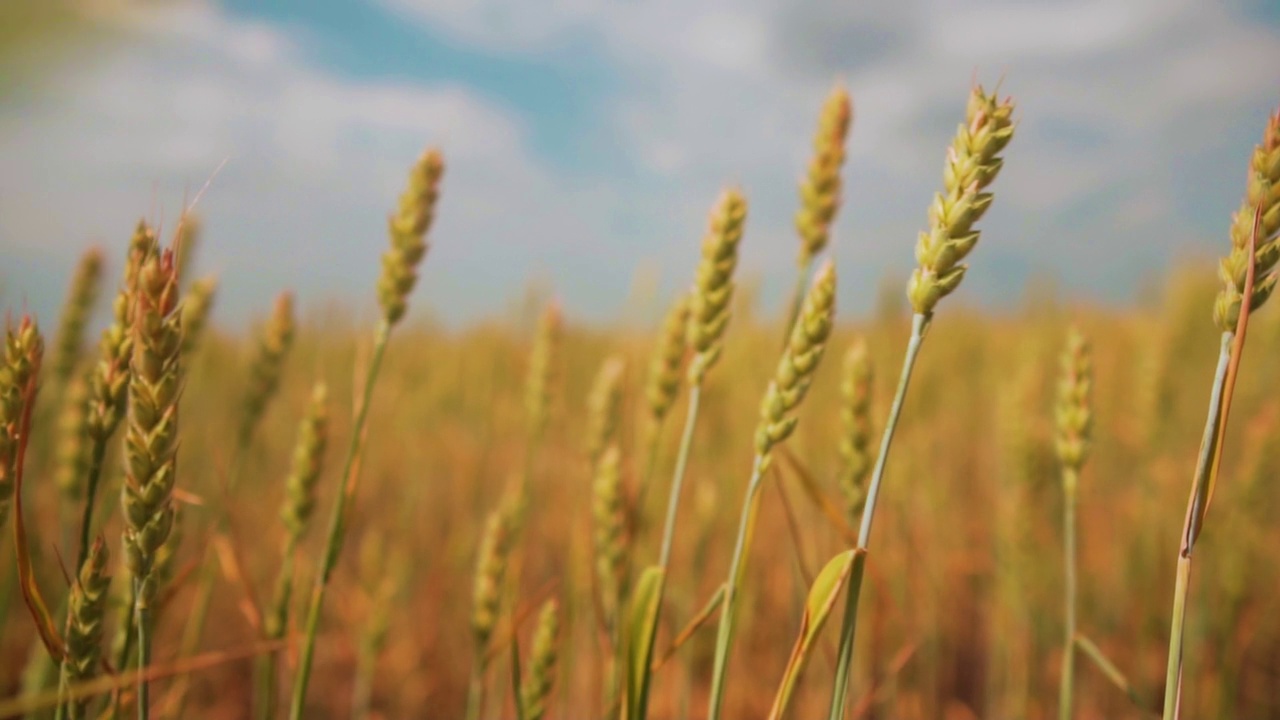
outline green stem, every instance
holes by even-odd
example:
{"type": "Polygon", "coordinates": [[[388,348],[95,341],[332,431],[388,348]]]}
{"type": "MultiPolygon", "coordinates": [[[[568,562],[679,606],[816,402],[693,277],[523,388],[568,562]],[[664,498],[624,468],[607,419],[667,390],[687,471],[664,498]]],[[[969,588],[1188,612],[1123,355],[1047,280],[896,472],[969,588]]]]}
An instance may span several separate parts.
{"type": "MultiPolygon", "coordinates": [[[[873,470],[862,515],[857,546],[863,550],[867,548],[887,459],[917,357],[931,318],[920,314],[915,314],[897,388],[883,433],[876,463],[873,470]]],[[[848,586],[829,716],[829,720],[840,720],[844,716],[852,667],[852,654],[856,627],[859,596],[863,577],[866,553],[859,553],[848,586]]]]}
{"type": "Polygon", "coordinates": [[[811,259],[806,259],[799,267],[798,273],[789,308],[783,335],[783,347],[785,348],[790,339],[791,333],[803,305],[807,287],[810,268],[812,263],[811,259]]]}
{"type": "Polygon", "coordinates": [[[343,470],[340,476],[341,483],[330,520],[323,563],[311,597],[297,679],[295,683],[290,716],[291,720],[301,720],[314,657],[316,638],[326,590],[341,550],[346,520],[346,508],[355,487],[355,479],[352,474],[359,452],[374,386],[390,335],[391,325],[384,320],[377,327],[372,355],[362,390],[362,395],[353,426],[343,470]]]}
{"type": "Polygon", "coordinates": [[[699,409],[701,390],[701,385],[694,385],[691,389],[688,404],[687,414],[670,489],[659,560],[659,564],[665,573],[668,568],[673,547],[675,527],[680,499],[699,409]]]}
{"type": "MultiPolygon", "coordinates": [[[[113,666],[117,673],[124,673],[133,650],[134,626],[134,612],[127,612],[122,614],[120,619],[123,626],[116,631],[120,638],[113,660],[113,666]]],[[[117,688],[110,696],[110,712],[109,716],[111,720],[119,720],[121,709],[121,689],[117,688]]],[[[128,586],[129,595],[126,607],[131,608],[136,604],[135,587],[131,581],[128,586]]]]}
{"type": "Polygon", "coordinates": [[[484,669],[477,663],[473,668],[468,686],[468,696],[465,716],[465,720],[477,720],[481,717],[484,701],[484,669]]]}
{"type": "Polygon", "coordinates": [[[1162,718],[1166,720],[1174,720],[1179,717],[1181,696],[1182,663],[1183,643],[1187,595],[1191,566],[1191,557],[1183,555],[1178,558],[1175,586],[1175,592],[1170,635],[1170,648],[1166,678],[1165,693],[1162,718]]]}
{"type": "Polygon", "coordinates": [[[724,685],[733,637],[738,594],[742,584],[746,565],[747,546],[756,510],[756,502],[767,455],[757,454],[754,459],[750,478],[741,513],[739,528],[726,585],[726,592],[717,634],[710,696],[707,716],[708,720],[718,720],[723,705],[724,685]]]}
{"type": "Polygon", "coordinates": [[[145,678],[145,674],[151,661],[151,654],[150,615],[146,600],[141,590],[141,580],[134,579],[134,595],[135,621],[137,636],[138,676],[139,674],[136,703],[138,720],[149,720],[149,683],[145,678]]]}
{"type": "Polygon", "coordinates": [[[86,492],[80,527],[79,541],[76,566],[76,572],[83,566],[88,554],[92,535],[93,515],[95,500],[102,473],[106,451],[107,438],[99,442],[95,440],[91,453],[91,459],[87,475],[86,492]]]}
{"type": "MultiPolygon", "coordinates": [[[[691,385],[686,418],[669,493],[668,504],[664,525],[663,536],[660,552],[659,564],[663,571],[658,592],[657,605],[660,610],[665,587],[666,571],[669,565],[672,550],[679,503],[698,414],[701,394],[701,383],[691,385]]],[[[652,655],[659,623],[655,621],[650,629],[650,636],[648,640],[648,651],[641,667],[649,667],[652,662],[652,655]]],[[[643,720],[647,715],[647,697],[638,698],[639,713],[637,718],[630,720],[643,720]]],[[[647,696],[648,684],[646,683],[640,692],[647,696]]]]}
{"type": "Polygon", "coordinates": [[[1068,720],[1072,715],[1075,655],[1077,578],[1076,565],[1076,517],[1078,473],[1074,468],[1064,468],[1063,473],[1064,495],[1064,552],[1065,574],[1065,631],[1059,703],[1059,720],[1068,720]]]}
{"type": "MultiPolygon", "coordinates": [[[[266,640],[278,640],[283,636],[288,626],[289,611],[291,603],[294,572],[293,567],[293,559],[298,539],[291,535],[286,542],[274,603],[268,622],[266,636],[266,640]]],[[[277,702],[278,651],[272,650],[260,656],[255,664],[255,677],[256,717],[260,720],[271,720],[276,716],[277,702]]]]}
{"type": "Polygon", "coordinates": [[[1234,333],[1224,332],[1221,337],[1219,357],[1210,397],[1209,406],[1182,533],[1178,558],[1170,636],[1163,714],[1164,720],[1176,720],[1179,716],[1180,707],[1185,616],[1191,566],[1192,551],[1200,531],[1199,519],[1202,503],[1207,502],[1207,491],[1221,418],[1224,385],[1231,358],[1231,351],[1234,333]]]}

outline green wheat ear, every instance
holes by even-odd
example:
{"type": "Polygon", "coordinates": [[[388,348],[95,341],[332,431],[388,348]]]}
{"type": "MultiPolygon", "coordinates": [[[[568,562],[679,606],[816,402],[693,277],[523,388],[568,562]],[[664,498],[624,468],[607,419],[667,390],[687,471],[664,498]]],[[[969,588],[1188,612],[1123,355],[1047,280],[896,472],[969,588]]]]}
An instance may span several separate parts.
{"type": "Polygon", "coordinates": [[[775,374],[761,403],[760,418],[755,437],[756,452],[767,464],[772,447],[786,439],[794,430],[799,419],[792,414],[806,394],[824,350],[832,328],[836,286],[835,264],[828,260],[819,271],[811,287],[775,374]]]}
{"type": "Polygon", "coordinates": [[[544,603],[540,613],[529,658],[529,670],[528,675],[520,691],[525,720],[542,720],[546,713],[555,678],[558,655],[559,615],[559,605],[557,600],[553,598],[544,603]]]}
{"type": "Polygon", "coordinates": [[[875,459],[872,442],[871,398],[873,378],[873,367],[865,338],[857,337],[845,354],[841,387],[842,406],[840,412],[843,428],[843,434],[839,447],[842,463],[840,477],[840,488],[845,498],[846,510],[851,521],[857,521],[866,500],[866,483],[875,459]]]}
{"type": "Polygon", "coordinates": [[[825,102],[820,115],[818,129],[813,142],[813,154],[805,177],[800,186],[801,207],[795,218],[795,225],[802,242],[798,262],[802,271],[806,272],[812,259],[823,251],[829,240],[831,227],[840,203],[841,183],[840,171],[845,159],[845,144],[852,117],[852,109],[849,94],[844,87],[838,86],[833,89],[825,102]]]}
{"type": "Polygon", "coordinates": [[[17,463],[20,444],[20,423],[26,408],[26,389],[40,365],[44,349],[43,339],[35,322],[25,316],[16,328],[11,326],[6,330],[3,365],[0,365],[0,529],[5,525],[16,484],[17,463]]]}
{"type": "Polygon", "coordinates": [[[444,171],[444,158],[437,149],[429,149],[419,159],[411,171],[408,186],[400,197],[397,209],[389,221],[390,247],[382,257],[382,273],[377,284],[377,293],[385,322],[392,326],[402,319],[407,309],[407,298],[417,282],[417,269],[427,250],[426,235],[435,217],[435,207],[439,192],[439,184],[444,171]]]}
{"type": "Polygon", "coordinates": [[[1083,465],[1087,454],[1092,423],[1092,415],[1090,405],[1092,389],[1092,363],[1090,347],[1086,337],[1073,327],[1068,336],[1067,347],[1061,359],[1061,376],[1058,384],[1055,417],[1057,429],[1056,448],[1060,460],[1065,468],[1078,472],[1083,465]]]}
{"type": "Polygon", "coordinates": [[[709,230],[702,243],[702,258],[697,270],[695,285],[690,301],[690,314],[687,339],[695,354],[689,368],[690,383],[699,386],[709,370],[718,360],[722,351],[723,336],[729,320],[734,289],[733,275],[738,259],[738,246],[742,236],[747,210],[746,200],[739,191],[732,189],[724,192],[711,214],[709,230]]]}
{"type": "Polygon", "coordinates": [[[999,156],[1012,137],[1014,129],[1012,100],[1001,101],[993,94],[987,95],[980,85],[971,90],[965,121],[959,128],[947,155],[943,191],[937,195],[929,209],[929,229],[920,234],[915,251],[918,266],[908,284],[908,297],[916,314],[929,318],[940,299],[954,291],[960,284],[968,267],[961,263],[977,244],[980,233],[973,227],[987,210],[992,200],[992,194],[985,191],[1001,169],[1003,161],[999,156]]]}
{"type": "MultiPolygon", "coordinates": [[[[65,695],[71,686],[94,677],[98,671],[106,603],[110,586],[110,578],[107,572],[109,552],[100,536],[92,546],[71,590],[66,625],[67,656],[62,665],[59,695],[65,695]]],[[[74,720],[85,717],[90,698],[86,697],[66,702],[67,718],[74,720]]]]}
{"type": "Polygon", "coordinates": [[[1224,286],[1217,297],[1214,310],[1214,321],[1223,332],[1234,332],[1238,321],[1248,268],[1248,250],[1253,231],[1255,216],[1260,216],[1255,261],[1256,278],[1250,305],[1252,312],[1265,303],[1275,289],[1278,275],[1273,270],[1280,257],[1280,110],[1269,117],[1262,142],[1255,149],[1251,158],[1246,193],[1239,209],[1233,217],[1230,232],[1232,251],[1220,261],[1219,274],[1224,286]]]}

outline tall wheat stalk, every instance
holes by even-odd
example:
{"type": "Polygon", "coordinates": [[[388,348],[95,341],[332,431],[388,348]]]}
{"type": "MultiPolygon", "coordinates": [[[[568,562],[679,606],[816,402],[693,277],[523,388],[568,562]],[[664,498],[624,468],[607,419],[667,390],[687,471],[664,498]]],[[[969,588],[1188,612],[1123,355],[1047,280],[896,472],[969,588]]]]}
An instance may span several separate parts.
{"type": "Polygon", "coordinates": [[[1077,614],[1076,522],[1079,476],[1087,455],[1091,428],[1090,398],[1092,386],[1092,363],[1088,341],[1074,328],[1068,336],[1067,346],[1062,358],[1062,374],[1059,380],[1055,417],[1057,428],[1056,449],[1061,466],[1064,500],[1065,626],[1063,652],[1063,667],[1060,681],[1059,720],[1068,720],[1072,715],[1074,685],[1077,614]]]}
{"type": "Polygon", "coordinates": [[[866,565],[866,553],[889,452],[915,363],[938,301],[958,288],[968,267],[961,262],[977,244],[980,233],[973,227],[990,205],[993,195],[985,191],[1003,166],[1000,154],[1013,136],[1013,101],[988,94],[978,85],[970,93],[965,119],[948,151],[944,174],[944,188],[929,208],[929,229],[920,234],[916,247],[917,267],[908,283],[907,296],[914,310],[912,325],[898,385],[882,435],[878,456],[872,472],[860,524],[857,549],[848,587],[829,716],[829,720],[840,720],[844,715],[848,693],[859,596],[866,565]]]}
{"type": "Polygon", "coordinates": [[[747,201],[737,189],[729,189],[721,195],[711,213],[708,231],[702,242],[702,255],[689,301],[686,341],[694,353],[687,370],[690,392],[686,417],[669,492],[658,564],[646,572],[657,572],[651,605],[655,609],[645,626],[635,630],[631,642],[639,647],[633,660],[633,670],[641,679],[627,700],[628,720],[643,720],[647,715],[649,669],[652,659],[667,571],[674,543],[675,527],[690,450],[698,416],[702,387],[709,371],[719,360],[723,350],[723,339],[731,314],[735,284],[733,278],[747,213],[747,201]]]}
{"type": "MultiPolygon", "coordinates": [[[[306,414],[300,424],[290,470],[285,483],[285,500],[280,515],[285,528],[285,545],[272,603],[264,618],[265,640],[277,640],[283,637],[288,629],[293,593],[295,555],[299,544],[310,525],[316,502],[316,487],[323,469],[324,456],[327,448],[329,421],[327,387],[323,382],[316,382],[306,414]]],[[[277,704],[276,690],[278,653],[270,652],[259,659],[256,668],[257,718],[269,720],[275,716],[277,704]]]]}
{"type": "Polygon", "coordinates": [[[1180,716],[1184,629],[1193,550],[1202,531],[1204,518],[1212,498],[1235,378],[1241,358],[1249,314],[1267,301],[1276,286],[1277,274],[1273,269],[1280,255],[1280,110],[1269,117],[1262,141],[1252,153],[1245,197],[1240,208],[1234,215],[1230,229],[1231,251],[1220,263],[1219,273],[1223,286],[1215,302],[1214,319],[1221,333],[1219,355],[1210,396],[1208,413],[1195,469],[1178,553],[1163,710],[1164,720],[1172,720],[1180,716]]]}
{"type": "Polygon", "coordinates": [[[723,706],[725,682],[734,634],[738,599],[744,580],[748,552],[758,508],[758,495],[763,476],[771,461],[773,448],[792,434],[799,420],[793,414],[807,393],[821,359],[833,324],[836,283],[835,265],[828,260],[819,271],[807,295],[801,312],[792,330],[791,337],[761,404],[760,417],[755,436],[755,455],[743,505],[728,577],[725,583],[726,593],[718,630],[707,718],[718,720],[723,706]]]}
{"type": "MultiPolygon", "coordinates": [[[[133,580],[134,616],[139,671],[147,669],[151,662],[152,640],[151,610],[156,598],[159,578],[153,573],[157,555],[170,534],[174,519],[173,495],[177,469],[178,429],[178,401],[183,383],[179,362],[182,335],[178,302],[177,276],[172,249],[158,253],[152,252],[141,267],[135,289],[133,326],[134,344],[130,367],[128,423],[125,446],[125,481],[122,487],[121,506],[125,522],[123,545],[125,563],[133,580]]],[[[140,720],[149,718],[149,683],[140,673],[137,690],[137,712],[140,720]]]]}
{"type": "Polygon", "coordinates": [[[329,522],[325,551],[310,599],[297,677],[292,698],[290,718],[298,720],[303,716],[325,593],[341,552],[348,504],[355,492],[357,479],[353,474],[356,458],[359,454],[374,388],[392,329],[405,316],[409,295],[417,281],[417,269],[427,250],[426,235],[434,218],[440,180],[444,170],[443,157],[437,150],[428,150],[418,161],[411,172],[408,187],[400,198],[398,208],[389,221],[390,248],[382,257],[382,272],[376,289],[383,316],[375,329],[373,349],[362,387],[340,480],[340,485],[329,522]]]}

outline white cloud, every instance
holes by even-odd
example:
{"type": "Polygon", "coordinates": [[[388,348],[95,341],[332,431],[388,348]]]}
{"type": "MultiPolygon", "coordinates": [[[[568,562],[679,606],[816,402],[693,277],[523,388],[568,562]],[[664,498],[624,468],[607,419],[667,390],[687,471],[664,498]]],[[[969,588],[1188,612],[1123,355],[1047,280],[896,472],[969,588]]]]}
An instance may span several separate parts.
{"type": "MultiPolygon", "coordinates": [[[[120,31],[133,34],[133,43],[73,72],[58,74],[27,102],[0,111],[0,232],[5,246],[38,263],[56,259],[68,267],[76,249],[93,237],[117,247],[138,215],[171,220],[224,160],[226,164],[200,203],[210,237],[201,252],[201,265],[221,271],[223,317],[239,318],[263,306],[275,290],[290,286],[315,299],[335,293],[370,301],[386,222],[413,158],[429,143],[444,148],[448,167],[432,253],[419,299],[460,317],[497,310],[539,260],[531,237],[543,239],[542,250],[572,247],[600,234],[595,213],[607,191],[575,191],[548,174],[530,154],[520,120],[459,84],[424,86],[403,82],[344,80],[312,68],[291,40],[270,26],[233,19],[210,5],[189,3],[166,15],[111,17],[120,31]]],[[[15,278],[5,279],[48,313],[61,298],[61,287],[28,288],[15,278]]]]}

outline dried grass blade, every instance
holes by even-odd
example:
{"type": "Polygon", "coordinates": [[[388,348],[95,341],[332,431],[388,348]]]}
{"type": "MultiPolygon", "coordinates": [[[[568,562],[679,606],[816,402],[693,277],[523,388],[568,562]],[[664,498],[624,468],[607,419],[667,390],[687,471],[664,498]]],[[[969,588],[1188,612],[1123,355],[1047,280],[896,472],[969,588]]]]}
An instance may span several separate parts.
{"type": "Polygon", "coordinates": [[[843,542],[851,546],[857,546],[857,533],[848,523],[845,519],[844,513],[826,496],[818,486],[812,475],[786,445],[780,445],[774,449],[799,481],[806,494],[810,499],[821,511],[840,535],[843,542]]]}
{"type": "Polygon", "coordinates": [[[655,673],[678,652],[678,650],[694,636],[698,630],[705,626],[715,613],[722,606],[726,590],[725,584],[721,583],[698,614],[693,617],[673,640],[670,646],[661,657],[651,664],[650,672],[655,673]]]}
{"type": "Polygon", "coordinates": [[[1153,714],[1152,709],[1142,699],[1137,691],[1124,674],[1103,652],[1098,646],[1085,636],[1078,633],[1074,637],[1075,643],[1080,650],[1091,659],[1103,674],[1119,689],[1126,694],[1135,707],[1147,714],[1153,714]]]}
{"type": "Polygon", "coordinates": [[[16,455],[13,498],[14,518],[13,524],[17,567],[19,575],[19,582],[24,601],[30,612],[41,640],[55,662],[61,662],[66,654],[65,643],[58,630],[57,625],[41,594],[33,571],[24,519],[23,499],[23,488],[25,457],[28,446],[39,373],[38,363],[33,369],[23,394],[23,409],[19,430],[19,443],[16,455]]]}
{"type": "Polygon", "coordinates": [[[1237,321],[1231,359],[1224,384],[1222,404],[1215,442],[1215,453],[1208,480],[1206,493],[1199,522],[1203,523],[1203,517],[1212,501],[1220,468],[1227,423],[1234,390],[1242,358],[1256,277],[1256,256],[1258,240],[1262,218],[1263,204],[1259,203],[1255,211],[1248,253],[1250,260],[1247,269],[1244,289],[1242,294],[1240,315],[1237,321]]]}

